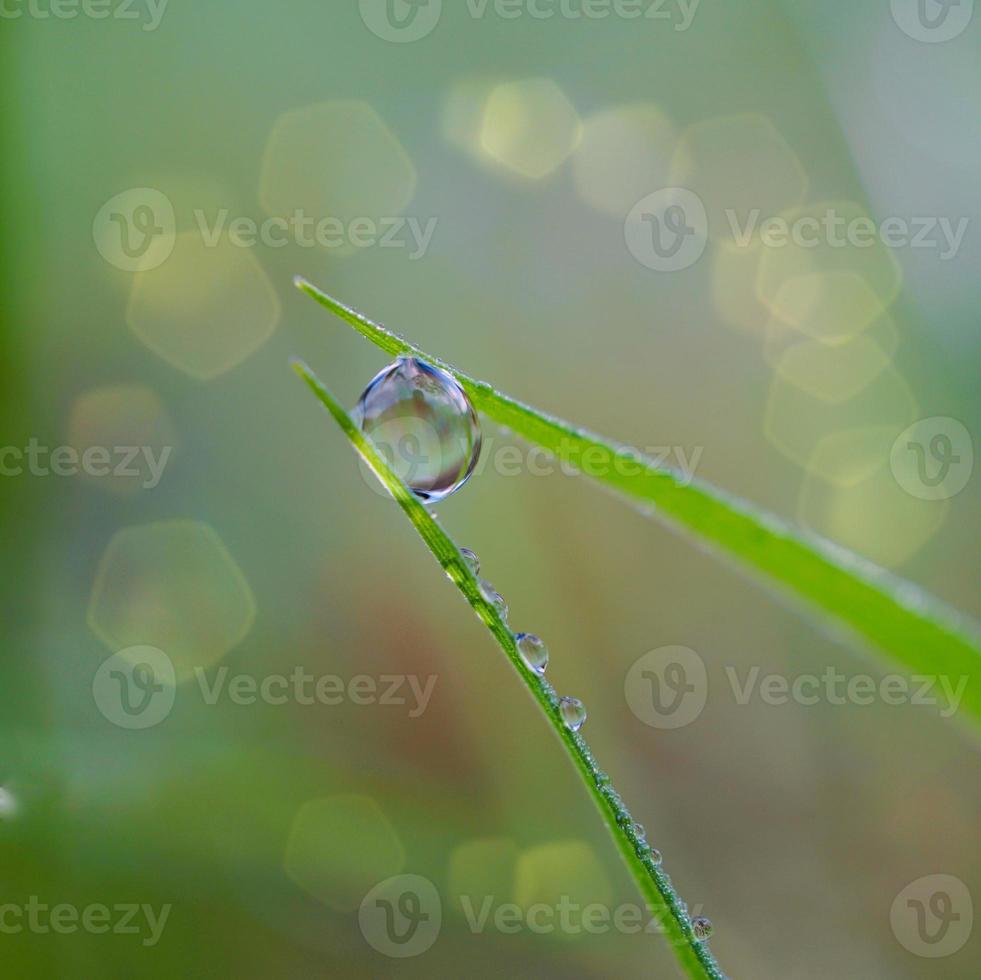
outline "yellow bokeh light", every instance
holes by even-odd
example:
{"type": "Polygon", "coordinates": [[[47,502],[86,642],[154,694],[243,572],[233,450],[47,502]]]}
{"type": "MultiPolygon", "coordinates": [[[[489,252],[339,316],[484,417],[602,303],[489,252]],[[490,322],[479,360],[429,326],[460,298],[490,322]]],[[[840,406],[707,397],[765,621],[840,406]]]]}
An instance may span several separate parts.
{"type": "Polygon", "coordinates": [[[640,198],[668,184],[670,163],[677,141],[677,132],[671,120],[653,103],[634,103],[604,110],[584,120],[582,140],[573,160],[575,182],[579,196],[595,209],[623,219],[640,198]]]}
{"type": "Polygon", "coordinates": [[[367,892],[381,881],[399,873],[405,862],[404,848],[397,833],[377,803],[369,797],[351,794],[340,794],[306,802],[296,814],[287,843],[283,863],[286,874],[304,891],[331,909],[347,912],[357,909],[367,892]]]}
{"type": "Polygon", "coordinates": [[[916,416],[916,402],[906,382],[892,366],[886,366],[873,380],[852,397],[838,401],[816,396],[778,371],[772,379],[765,415],[764,431],[767,438],[780,452],[803,468],[814,471],[830,482],[854,481],[859,459],[866,458],[870,466],[878,466],[883,458],[888,459],[892,441],[916,416]],[[829,440],[821,453],[816,452],[824,440],[829,440]],[[871,443],[862,434],[876,434],[871,443]]]}
{"type": "Polygon", "coordinates": [[[944,525],[949,503],[944,500],[921,500],[907,493],[898,485],[889,467],[888,457],[883,461],[880,455],[877,466],[866,468],[857,479],[838,485],[830,484],[814,472],[808,474],[801,491],[798,509],[799,520],[805,526],[885,567],[895,567],[914,555],[944,525]]]}
{"type": "Polygon", "coordinates": [[[379,220],[401,216],[414,197],[417,180],[415,167],[398,138],[370,104],[361,100],[331,100],[285,112],[275,123],[266,145],[260,180],[260,203],[269,214],[285,219],[299,211],[309,220],[337,219],[346,226],[360,219],[379,220]]]}
{"type": "Polygon", "coordinates": [[[901,271],[893,253],[875,233],[875,225],[868,213],[857,203],[832,201],[812,204],[780,214],[781,228],[769,246],[765,235],[757,283],[759,297],[779,318],[808,332],[819,339],[839,339],[859,333],[892,304],[901,286],[901,271]]]}
{"type": "Polygon", "coordinates": [[[505,83],[495,87],[488,97],[483,113],[480,142],[483,150],[489,157],[519,175],[532,179],[541,179],[552,173],[574,152],[582,137],[582,125],[576,110],[555,82],[545,77],[505,83]]]}
{"type": "Polygon", "coordinates": [[[167,466],[171,464],[177,444],[176,432],[163,403],[153,389],[137,384],[105,385],[83,392],[72,405],[68,421],[68,444],[74,448],[81,461],[80,478],[117,495],[134,494],[142,488],[151,489],[159,483],[167,466]],[[88,455],[98,451],[111,453],[110,464],[95,466],[84,464],[88,455]]]}
{"type": "Polygon", "coordinates": [[[198,232],[179,233],[173,253],[161,266],[135,274],[127,310],[127,321],[131,329],[152,352],[198,380],[211,380],[241,363],[270,337],[278,323],[280,308],[278,298],[267,276],[252,251],[228,235],[220,235],[213,243],[198,232]]]}
{"type": "Polygon", "coordinates": [[[515,877],[514,900],[525,911],[531,906],[540,903],[553,908],[565,901],[571,901],[581,907],[596,903],[609,907],[612,902],[612,887],[605,870],[592,847],[582,839],[551,842],[525,850],[518,859],[515,877]]]}
{"type": "Polygon", "coordinates": [[[467,897],[476,908],[489,895],[500,901],[509,901],[513,894],[515,873],[519,850],[514,841],[506,838],[485,838],[466,842],[456,847],[450,856],[448,878],[450,894],[455,904],[467,897]]]}
{"type": "Polygon", "coordinates": [[[118,531],[109,543],[98,568],[88,610],[89,627],[113,653],[132,646],[150,645],[159,648],[171,659],[179,682],[194,676],[195,668],[206,668],[218,661],[247,636],[256,615],[254,596],[243,574],[215,531],[209,525],[193,521],[169,521],[129,527],[118,531]]]}
{"type": "Polygon", "coordinates": [[[844,343],[830,344],[808,339],[792,344],[775,359],[775,370],[781,377],[815,397],[831,403],[843,402],[857,395],[891,364],[891,357],[876,341],[867,336],[860,336],[844,343]]]}

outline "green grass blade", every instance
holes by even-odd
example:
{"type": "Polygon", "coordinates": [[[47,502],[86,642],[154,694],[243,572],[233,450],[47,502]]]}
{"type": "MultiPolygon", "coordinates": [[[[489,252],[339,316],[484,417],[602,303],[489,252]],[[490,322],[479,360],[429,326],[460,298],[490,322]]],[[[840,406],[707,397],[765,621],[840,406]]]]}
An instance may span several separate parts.
{"type": "Polygon", "coordinates": [[[388,354],[416,356],[449,371],[467,391],[477,410],[520,436],[554,453],[560,460],[576,465],[588,459],[587,475],[652,511],[659,517],[688,532],[841,625],[913,672],[949,678],[955,687],[962,677],[968,680],[960,704],[976,721],[981,720],[981,687],[975,675],[981,665],[981,642],[977,625],[917,587],[891,575],[858,556],[817,537],[809,535],[703,481],[688,481],[629,447],[601,437],[503,395],[487,383],[475,380],[414,346],[298,277],[295,285],[388,354]]]}
{"type": "Polygon", "coordinates": [[[651,859],[642,839],[635,835],[633,819],[609,780],[601,770],[582,735],[571,731],[562,722],[558,710],[558,697],[550,683],[530,670],[524,663],[517,648],[514,636],[494,606],[486,600],[458,548],[404,484],[333,396],[305,364],[296,360],[294,368],[335,420],[368,466],[398,503],[440,564],[493,635],[515,668],[567,750],[608,827],[649,908],[656,915],[687,976],[691,978],[725,980],[706,943],[695,940],[686,907],[675,891],[668,877],[651,859]]]}

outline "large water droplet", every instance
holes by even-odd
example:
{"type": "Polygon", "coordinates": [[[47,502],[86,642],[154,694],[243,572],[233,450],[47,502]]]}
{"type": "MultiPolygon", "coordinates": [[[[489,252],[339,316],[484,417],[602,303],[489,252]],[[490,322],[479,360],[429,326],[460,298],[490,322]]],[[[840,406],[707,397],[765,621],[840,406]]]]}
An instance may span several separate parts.
{"type": "Polygon", "coordinates": [[[634,834],[641,840],[646,840],[646,831],[643,825],[639,823],[634,823],[633,828],[634,834]]]}
{"type": "Polygon", "coordinates": [[[467,566],[475,577],[479,575],[480,569],[480,562],[478,556],[471,549],[465,548],[461,548],[461,555],[467,566]]]}
{"type": "Polygon", "coordinates": [[[661,853],[657,848],[651,847],[650,849],[649,856],[652,863],[659,866],[663,862],[663,857],[661,853]]]}
{"type": "Polygon", "coordinates": [[[559,701],[558,709],[561,718],[566,727],[576,733],[582,726],[586,720],[587,714],[584,704],[580,700],[570,697],[562,697],[559,701]]]}
{"type": "Polygon", "coordinates": [[[491,583],[486,580],[481,579],[478,583],[480,591],[485,600],[496,608],[501,618],[506,621],[509,613],[509,608],[506,601],[503,597],[494,587],[491,583]]]}
{"type": "Polygon", "coordinates": [[[427,503],[438,502],[459,489],[473,472],[480,452],[481,435],[475,410],[463,389],[448,373],[416,358],[402,357],[379,373],[366,387],[355,410],[355,419],[394,471],[421,500],[427,503]]]}
{"type": "Polygon", "coordinates": [[[702,916],[692,919],[692,930],[695,937],[699,942],[709,939],[712,935],[714,931],[714,927],[710,920],[702,916]]]}
{"type": "Polygon", "coordinates": [[[548,665],[549,657],[547,647],[540,638],[533,634],[521,633],[516,636],[516,644],[524,662],[529,669],[539,675],[544,673],[548,665]]]}

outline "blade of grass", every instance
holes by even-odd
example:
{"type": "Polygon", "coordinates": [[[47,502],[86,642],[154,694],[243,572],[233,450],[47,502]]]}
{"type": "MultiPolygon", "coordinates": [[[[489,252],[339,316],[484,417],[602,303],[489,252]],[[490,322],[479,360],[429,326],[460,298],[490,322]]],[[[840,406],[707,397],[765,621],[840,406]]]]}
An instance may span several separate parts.
{"type": "Polygon", "coordinates": [[[809,535],[705,482],[686,479],[628,446],[606,439],[501,394],[490,385],[467,376],[297,277],[297,287],[343,320],[387,354],[416,356],[449,371],[467,392],[477,410],[527,440],[553,452],[561,461],[581,466],[586,475],[653,511],[662,519],[689,532],[849,630],[911,671],[950,678],[954,690],[961,679],[968,680],[960,703],[976,722],[981,720],[981,687],[975,676],[981,664],[981,642],[977,625],[919,588],[888,573],[864,559],[817,536],[809,535]]]}
{"type": "Polygon", "coordinates": [[[725,980],[706,943],[695,939],[686,906],[674,889],[669,878],[652,859],[645,842],[634,830],[635,822],[607,776],[601,771],[583,736],[568,729],[562,721],[558,709],[559,698],[549,682],[529,669],[520,656],[514,636],[494,605],[485,599],[474,576],[457,547],[395,473],[342,407],[308,367],[300,361],[293,361],[294,368],[334,419],[368,466],[398,503],[440,564],[490,631],[541,708],[556,734],[565,746],[610,831],[619,850],[649,906],[655,913],[687,976],[725,980]]]}

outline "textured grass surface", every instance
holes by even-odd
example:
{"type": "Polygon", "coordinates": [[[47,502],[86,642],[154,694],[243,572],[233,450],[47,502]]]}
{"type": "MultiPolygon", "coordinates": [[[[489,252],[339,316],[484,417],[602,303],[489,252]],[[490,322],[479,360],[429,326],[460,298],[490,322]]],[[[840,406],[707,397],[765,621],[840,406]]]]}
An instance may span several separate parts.
{"type": "Polygon", "coordinates": [[[328,411],[366,463],[398,503],[440,564],[490,631],[517,671],[568,752],[607,825],[648,906],[656,912],[664,933],[675,950],[679,962],[689,977],[725,980],[707,945],[695,938],[686,906],[674,890],[668,877],[653,860],[645,841],[635,833],[633,819],[622,800],[598,764],[583,736],[566,728],[558,711],[559,698],[551,684],[528,668],[520,656],[514,636],[494,605],[485,599],[474,576],[454,543],[392,470],[344,409],[304,363],[295,361],[294,367],[328,411]]]}
{"type": "Polygon", "coordinates": [[[697,538],[825,617],[914,673],[968,680],[960,706],[976,722],[981,721],[981,688],[977,676],[981,661],[981,641],[978,626],[914,585],[898,579],[860,557],[815,536],[807,535],[776,518],[702,481],[689,482],[631,448],[596,435],[516,401],[412,345],[298,277],[297,287],[340,317],[387,354],[416,356],[450,372],[468,393],[478,411],[573,465],[590,460],[586,474],[697,538]]]}

